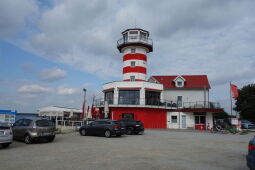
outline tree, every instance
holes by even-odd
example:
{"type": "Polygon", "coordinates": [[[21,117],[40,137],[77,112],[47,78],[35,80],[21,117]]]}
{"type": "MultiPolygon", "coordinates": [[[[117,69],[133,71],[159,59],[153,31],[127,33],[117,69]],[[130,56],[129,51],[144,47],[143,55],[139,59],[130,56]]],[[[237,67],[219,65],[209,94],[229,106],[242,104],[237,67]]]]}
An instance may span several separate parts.
{"type": "Polygon", "coordinates": [[[255,120],[255,84],[249,84],[238,90],[239,94],[239,95],[235,102],[236,106],[234,109],[235,110],[239,112],[241,118],[244,119],[249,120],[254,122],[255,120]]]}

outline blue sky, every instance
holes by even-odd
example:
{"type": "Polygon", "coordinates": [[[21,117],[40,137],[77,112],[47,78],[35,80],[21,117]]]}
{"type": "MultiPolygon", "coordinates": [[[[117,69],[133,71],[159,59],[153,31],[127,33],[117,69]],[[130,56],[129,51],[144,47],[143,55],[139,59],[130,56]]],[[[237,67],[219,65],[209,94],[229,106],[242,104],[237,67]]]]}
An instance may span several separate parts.
{"type": "Polygon", "coordinates": [[[102,96],[101,88],[103,83],[110,81],[121,80],[122,72],[122,64],[121,55],[116,48],[116,42],[120,37],[123,30],[136,26],[148,30],[154,43],[154,51],[149,56],[147,78],[151,75],[158,75],[207,74],[212,87],[210,93],[211,101],[219,101],[225,109],[229,112],[229,82],[231,81],[239,87],[255,82],[255,54],[254,50],[255,42],[255,13],[253,9],[255,2],[251,0],[244,1],[234,0],[223,1],[219,0],[210,1],[198,0],[174,0],[170,1],[164,0],[160,3],[152,0],[142,1],[129,0],[131,1],[108,0],[104,1],[96,0],[87,1],[81,0],[44,1],[40,0],[1,0],[0,6],[0,109],[16,109],[20,112],[36,112],[39,108],[51,105],[56,105],[80,108],[83,100],[82,87],[88,89],[88,101],[91,101],[94,95],[98,97],[102,96]]]}

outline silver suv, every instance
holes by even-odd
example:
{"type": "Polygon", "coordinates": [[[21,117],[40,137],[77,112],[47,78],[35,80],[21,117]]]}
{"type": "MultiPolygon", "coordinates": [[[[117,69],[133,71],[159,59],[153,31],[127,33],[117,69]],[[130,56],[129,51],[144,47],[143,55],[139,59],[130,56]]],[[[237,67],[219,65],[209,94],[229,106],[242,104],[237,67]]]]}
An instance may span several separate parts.
{"type": "Polygon", "coordinates": [[[1,144],[3,148],[7,148],[12,142],[13,137],[11,128],[8,124],[4,122],[0,122],[0,146],[1,144]]]}
{"type": "Polygon", "coordinates": [[[55,126],[53,122],[49,120],[45,119],[38,118],[36,119],[20,119],[14,123],[12,128],[13,132],[13,138],[17,140],[22,140],[27,144],[29,144],[35,141],[42,140],[48,140],[46,141],[51,142],[54,140],[55,136],[55,126]]]}

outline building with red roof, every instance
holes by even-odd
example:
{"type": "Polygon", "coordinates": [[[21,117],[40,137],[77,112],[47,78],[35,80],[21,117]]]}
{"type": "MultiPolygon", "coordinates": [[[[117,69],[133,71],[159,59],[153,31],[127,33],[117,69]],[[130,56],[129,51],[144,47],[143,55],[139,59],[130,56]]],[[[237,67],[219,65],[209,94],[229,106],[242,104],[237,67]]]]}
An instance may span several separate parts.
{"type": "Polygon", "coordinates": [[[136,28],[132,29],[128,29],[122,32],[122,38],[117,43],[117,47],[121,54],[123,52],[123,80],[106,83],[103,85],[104,99],[96,100],[94,104],[100,110],[101,117],[115,119],[113,120],[126,119],[130,119],[141,120],[144,124],[144,128],[183,128],[181,129],[191,128],[204,129],[208,126],[212,127],[213,121],[213,113],[222,111],[218,104],[210,101],[209,96],[210,84],[206,75],[179,75],[151,76],[147,81],[147,53],[153,52],[153,45],[152,41],[149,37],[149,32],[145,30],[136,28]]]}

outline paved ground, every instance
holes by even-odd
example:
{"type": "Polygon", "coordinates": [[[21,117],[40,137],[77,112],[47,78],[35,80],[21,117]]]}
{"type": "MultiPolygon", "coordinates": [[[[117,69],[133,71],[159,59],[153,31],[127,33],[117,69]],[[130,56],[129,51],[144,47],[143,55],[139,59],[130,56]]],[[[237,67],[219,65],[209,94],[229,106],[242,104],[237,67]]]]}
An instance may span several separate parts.
{"type": "Polygon", "coordinates": [[[247,152],[247,144],[254,134],[242,135],[225,135],[205,133],[162,130],[147,130],[144,135],[132,136],[124,136],[120,138],[114,137],[110,138],[87,136],[80,136],[76,133],[62,135],[58,135],[53,143],[40,143],[27,145],[21,142],[15,142],[7,149],[0,149],[0,169],[3,170],[46,170],[65,170],[96,169],[94,170],[107,169],[137,169],[141,170],[146,169],[177,169],[175,170],[184,169],[239,169],[237,170],[246,169],[246,165],[245,156],[247,152]]]}

